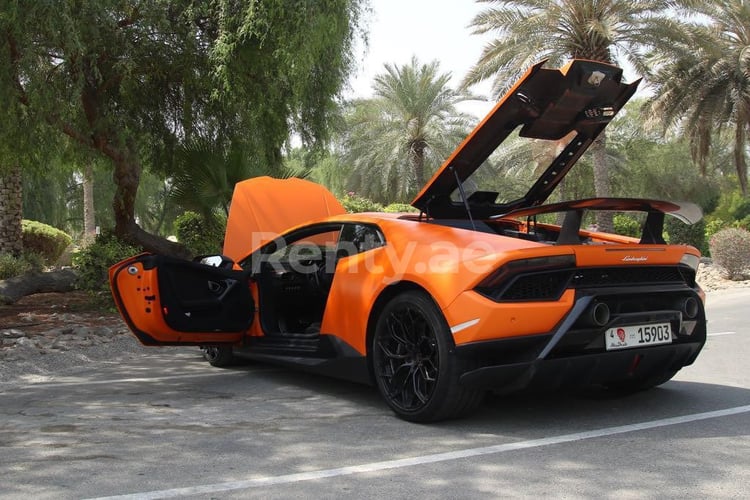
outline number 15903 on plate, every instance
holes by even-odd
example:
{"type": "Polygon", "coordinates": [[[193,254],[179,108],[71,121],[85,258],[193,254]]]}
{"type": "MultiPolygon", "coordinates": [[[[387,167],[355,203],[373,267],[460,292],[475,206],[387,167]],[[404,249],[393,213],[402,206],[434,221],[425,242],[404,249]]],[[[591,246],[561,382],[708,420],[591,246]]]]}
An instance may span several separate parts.
{"type": "Polygon", "coordinates": [[[672,339],[671,331],[671,327],[669,323],[659,323],[656,324],[621,326],[608,329],[605,333],[605,345],[607,350],[611,350],[632,348],[650,345],[665,344],[671,343],[672,339]]]}

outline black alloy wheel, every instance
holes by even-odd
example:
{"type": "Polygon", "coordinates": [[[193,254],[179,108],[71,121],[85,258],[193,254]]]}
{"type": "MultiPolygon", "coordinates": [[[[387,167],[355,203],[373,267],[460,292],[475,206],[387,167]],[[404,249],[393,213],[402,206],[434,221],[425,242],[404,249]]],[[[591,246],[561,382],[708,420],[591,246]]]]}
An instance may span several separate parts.
{"type": "Polygon", "coordinates": [[[395,296],[384,308],[377,322],[371,350],[374,373],[379,391],[393,411],[403,419],[416,422],[428,422],[461,416],[475,408],[481,402],[482,392],[464,388],[459,383],[463,363],[455,356],[453,340],[448,326],[439,309],[428,295],[419,291],[408,291],[395,296]]]}
{"type": "Polygon", "coordinates": [[[230,366],[235,363],[235,358],[233,354],[232,347],[228,345],[219,345],[217,346],[201,346],[201,350],[204,358],[210,364],[215,367],[225,367],[230,366]]]}

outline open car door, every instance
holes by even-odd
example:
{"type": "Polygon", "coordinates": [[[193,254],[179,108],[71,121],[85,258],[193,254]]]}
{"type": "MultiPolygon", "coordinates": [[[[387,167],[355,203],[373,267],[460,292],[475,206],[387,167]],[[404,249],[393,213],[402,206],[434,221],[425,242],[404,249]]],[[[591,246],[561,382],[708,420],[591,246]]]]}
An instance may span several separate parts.
{"type": "Polygon", "coordinates": [[[254,316],[254,303],[250,287],[249,272],[220,268],[204,264],[153,254],[142,254],[123,261],[109,268],[109,278],[115,302],[121,314],[130,328],[144,345],[207,345],[239,343],[251,324],[254,316]]]}

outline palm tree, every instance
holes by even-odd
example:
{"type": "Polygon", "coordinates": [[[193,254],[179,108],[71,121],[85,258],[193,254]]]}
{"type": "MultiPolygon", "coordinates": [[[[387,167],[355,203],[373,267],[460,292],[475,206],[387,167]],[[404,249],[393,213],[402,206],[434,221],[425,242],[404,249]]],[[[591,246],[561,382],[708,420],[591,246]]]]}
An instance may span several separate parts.
{"type": "Polygon", "coordinates": [[[20,166],[12,165],[5,168],[0,167],[0,253],[6,253],[19,256],[23,250],[22,237],[22,179],[20,166]]]}
{"type": "MultiPolygon", "coordinates": [[[[495,33],[498,37],[486,45],[480,58],[463,80],[463,88],[493,77],[493,91],[498,97],[531,65],[545,59],[553,66],[560,66],[569,58],[581,58],[611,63],[620,58],[626,59],[639,70],[643,69],[640,54],[644,46],[662,44],[661,15],[673,2],[663,0],[476,0],[491,5],[475,17],[471,24],[475,34],[495,33]]],[[[605,150],[606,138],[602,133],[592,146],[595,191],[597,196],[610,196],[611,188],[605,150]]],[[[613,230],[611,214],[601,213],[598,221],[602,230],[613,230]]]]}
{"type": "Polygon", "coordinates": [[[96,235],[96,220],[94,198],[94,173],[92,159],[85,163],[82,174],[83,200],[83,238],[88,241],[93,241],[96,235]]]}
{"type": "Polygon", "coordinates": [[[673,128],[691,141],[693,158],[705,176],[713,139],[728,129],[733,135],[733,160],[741,191],[746,196],[748,192],[746,153],[748,129],[750,125],[750,3],[740,0],[717,0],[709,4],[697,3],[692,8],[705,21],[686,26],[679,33],[683,36],[672,44],[671,50],[654,54],[651,59],[656,69],[650,79],[655,83],[655,96],[650,104],[651,116],[659,117],[666,129],[673,128]]]}
{"type": "Polygon", "coordinates": [[[400,66],[386,64],[384,73],[376,76],[373,86],[374,98],[353,102],[348,110],[342,144],[343,163],[352,167],[349,189],[380,202],[408,201],[466,134],[475,118],[456,110],[457,103],[475,98],[466,92],[459,92],[449,87],[451,73],[440,73],[438,61],[421,65],[415,57],[410,63],[400,66]]]}
{"type": "Polygon", "coordinates": [[[262,175],[269,175],[282,178],[293,177],[305,177],[309,172],[304,168],[268,167],[248,153],[246,145],[234,143],[227,147],[205,140],[195,139],[179,147],[176,156],[176,169],[171,180],[171,199],[183,208],[197,212],[209,221],[219,218],[224,218],[228,215],[235,184],[246,179],[262,175]]]}

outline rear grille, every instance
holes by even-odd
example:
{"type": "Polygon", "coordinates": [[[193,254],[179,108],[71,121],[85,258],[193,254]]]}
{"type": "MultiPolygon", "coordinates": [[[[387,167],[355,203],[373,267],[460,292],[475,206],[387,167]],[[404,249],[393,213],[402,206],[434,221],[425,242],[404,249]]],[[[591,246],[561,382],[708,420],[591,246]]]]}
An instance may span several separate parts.
{"type": "Polygon", "coordinates": [[[693,288],[695,284],[695,273],[688,268],[673,266],[633,266],[631,267],[606,267],[551,270],[531,273],[522,273],[511,276],[508,280],[498,286],[490,287],[477,287],[476,291],[498,302],[531,301],[556,301],[568,287],[578,289],[625,286],[642,286],[668,284],[682,284],[693,288]]]}
{"type": "Polygon", "coordinates": [[[586,268],[576,270],[570,285],[575,288],[585,288],[607,286],[634,285],[665,284],[676,283],[694,285],[694,273],[677,267],[657,266],[650,267],[586,268]]]}
{"type": "Polygon", "coordinates": [[[551,300],[556,300],[561,296],[567,285],[571,275],[570,270],[560,270],[528,275],[522,275],[516,278],[501,294],[499,300],[508,301],[551,300]]]}

